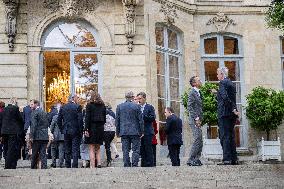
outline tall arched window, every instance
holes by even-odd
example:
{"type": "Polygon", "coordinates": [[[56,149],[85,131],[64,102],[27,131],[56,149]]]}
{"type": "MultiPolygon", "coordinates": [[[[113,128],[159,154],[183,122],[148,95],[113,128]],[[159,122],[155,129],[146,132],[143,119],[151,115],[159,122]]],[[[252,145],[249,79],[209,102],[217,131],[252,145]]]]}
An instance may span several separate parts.
{"type": "Polygon", "coordinates": [[[41,40],[41,43],[43,47],[42,82],[42,99],[47,110],[49,110],[53,103],[60,102],[65,103],[70,94],[76,94],[81,97],[82,101],[86,100],[86,97],[89,91],[100,91],[99,78],[99,51],[96,30],[87,23],[80,21],[76,22],[57,22],[48,27],[41,40]]]}
{"type": "MultiPolygon", "coordinates": [[[[238,35],[224,34],[225,35],[217,34],[209,34],[211,35],[206,35],[201,38],[201,49],[202,57],[201,55],[203,72],[202,77],[204,82],[218,83],[216,71],[220,67],[226,66],[229,70],[229,78],[235,83],[237,92],[236,99],[238,109],[242,114],[242,107],[243,103],[242,92],[243,87],[242,76],[242,64],[243,60],[241,39],[238,35]]],[[[235,130],[236,136],[236,141],[237,147],[246,147],[246,130],[242,120],[236,126],[235,130]]],[[[213,127],[210,132],[210,136],[215,139],[218,135],[217,127],[213,127]]]]}
{"type": "Polygon", "coordinates": [[[172,107],[177,115],[180,115],[180,72],[181,72],[180,67],[181,56],[182,54],[180,41],[180,37],[179,33],[172,29],[162,25],[157,25],[155,30],[156,38],[156,50],[157,72],[157,79],[158,101],[158,105],[159,119],[162,124],[165,120],[164,109],[168,106],[172,107]]]}

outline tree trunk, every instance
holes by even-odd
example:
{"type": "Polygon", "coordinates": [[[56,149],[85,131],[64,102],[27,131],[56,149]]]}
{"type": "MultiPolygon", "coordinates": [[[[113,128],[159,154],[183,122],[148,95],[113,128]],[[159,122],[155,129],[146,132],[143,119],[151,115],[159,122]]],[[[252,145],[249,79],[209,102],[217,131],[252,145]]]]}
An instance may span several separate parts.
{"type": "Polygon", "coordinates": [[[268,130],[266,130],[266,134],[267,136],[266,137],[268,142],[270,139],[270,131],[268,130]]]}

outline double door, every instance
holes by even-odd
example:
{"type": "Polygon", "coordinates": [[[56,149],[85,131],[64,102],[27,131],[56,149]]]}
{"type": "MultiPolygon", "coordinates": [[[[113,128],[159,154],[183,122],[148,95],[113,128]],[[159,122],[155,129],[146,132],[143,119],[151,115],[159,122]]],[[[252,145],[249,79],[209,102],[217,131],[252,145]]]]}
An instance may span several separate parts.
{"type": "Polygon", "coordinates": [[[100,66],[98,52],[73,51],[55,50],[43,51],[43,86],[42,95],[45,107],[46,110],[50,110],[52,105],[58,102],[65,103],[68,101],[68,97],[72,94],[77,94],[80,98],[80,102],[83,104],[86,100],[90,91],[100,92],[99,75],[100,66]]]}

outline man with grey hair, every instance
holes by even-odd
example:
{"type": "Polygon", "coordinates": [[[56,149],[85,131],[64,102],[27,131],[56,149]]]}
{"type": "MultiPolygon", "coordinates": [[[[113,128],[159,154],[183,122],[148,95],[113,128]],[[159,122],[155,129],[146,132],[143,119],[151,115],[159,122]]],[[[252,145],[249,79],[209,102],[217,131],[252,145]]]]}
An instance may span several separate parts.
{"type": "Polygon", "coordinates": [[[71,168],[71,155],[73,160],[72,164],[72,168],[78,168],[79,149],[81,137],[83,130],[83,124],[82,107],[78,104],[77,103],[78,99],[78,95],[73,95],[69,97],[68,103],[63,106],[60,108],[57,120],[57,124],[60,130],[64,135],[65,151],[65,164],[67,168],[71,168]]]}
{"type": "Polygon", "coordinates": [[[126,101],[125,102],[118,105],[116,109],[116,118],[115,122],[116,126],[116,133],[118,137],[121,137],[123,155],[124,167],[137,167],[139,162],[140,146],[141,142],[140,141],[144,134],[144,125],[141,111],[139,105],[136,104],[131,101],[134,99],[134,94],[131,90],[125,94],[126,101]],[[132,157],[132,164],[130,163],[130,159],[129,154],[131,147],[133,152],[132,157]]]}
{"type": "Polygon", "coordinates": [[[219,165],[234,165],[238,164],[237,154],[236,150],[235,137],[234,127],[239,113],[238,113],[236,105],[236,90],[235,86],[232,81],[228,77],[228,67],[221,67],[217,69],[217,77],[219,81],[219,89],[217,93],[217,103],[218,105],[217,110],[218,116],[219,136],[221,144],[223,151],[223,162],[219,165]]]}

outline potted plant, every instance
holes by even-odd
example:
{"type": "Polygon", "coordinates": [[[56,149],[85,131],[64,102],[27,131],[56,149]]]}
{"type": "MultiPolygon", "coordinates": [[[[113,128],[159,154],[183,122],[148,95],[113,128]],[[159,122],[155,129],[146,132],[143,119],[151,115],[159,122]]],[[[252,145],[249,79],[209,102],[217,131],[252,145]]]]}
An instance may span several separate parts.
{"type": "Polygon", "coordinates": [[[259,131],[262,131],[266,133],[266,142],[262,136],[262,140],[257,143],[258,153],[258,159],[264,161],[268,159],[274,159],[281,160],[280,143],[280,139],[278,136],[277,140],[270,140],[270,132],[277,129],[277,128],[282,122],[284,118],[284,92],[280,91],[278,92],[272,89],[267,89],[263,87],[255,87],[249,95],[246,96],[247,102],[246,111],[246,115],[250,123],[251,127],[259,131]]]}
{"type": "MultiPolygon", "coordinates": [[[[220,143],[220,139],[218,138],[212,139],[211,133],[212,127],[212,126],[216,126],[218,121],[217,114],[217,104],[216,95],[211,92],[213,88],[214,89],[216,90],[218,89],[218,85],[213,83],[206,83],[201,87],[200,91],[202,96],[203,110],[203,114],[202,125],[207,128],[206,129],[207,134],[208,135],[204,136],[203,143],[203,151],[202,153],[205,158],[216,159],[221,159],[222,157],[222,149],[220,143]]],[[[186,110],[186,114],[189,115],[189,113],[187,109],[188,107],[188,97],[189,89],[185,91],[181,97],[182,103],[186,110]]]]}

